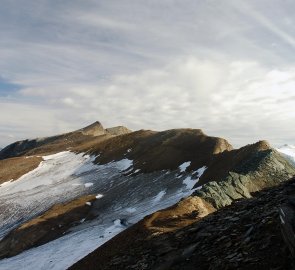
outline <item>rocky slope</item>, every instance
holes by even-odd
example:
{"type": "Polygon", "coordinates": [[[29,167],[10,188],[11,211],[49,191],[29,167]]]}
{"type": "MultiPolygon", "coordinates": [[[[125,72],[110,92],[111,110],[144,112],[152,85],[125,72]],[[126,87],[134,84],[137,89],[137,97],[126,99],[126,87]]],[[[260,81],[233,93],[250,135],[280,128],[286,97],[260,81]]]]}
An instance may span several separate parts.
{"type": "MultiPolygon", "coordinates": [[[[131,227],[102,246],[68,269],[74,270],[89,269],[150,269],[165,270],[180,269],[184,270],[199,269],[295,269],[292,257],[283,239],[280,228],[281,221],[279,217],[280,205],[285,203],[290,195],[295,196],[295,178],[277,186],[253,194],[252,198],[239,200],[232,204],[202,218],[190,221],[191,217],[182,215],[178,220],[174,220],[178,225],[178,229],[168,230],[156,229],[146,226],[146,222],[151,216],[131,227]],[[186,225],[183,220],[189,220],[190,225],[186,225]]],[[[158,227],[166,227],[168,223],[163,223],[158,227]]]]}
{"type": "Polygon", "coordinates": [[[232,201],[242,198],[250,198],[252,192],[260,191],[264,188],[274,186],[290,178],[295,174],[294,167],[274,149],[273,149],[265,142],[258,142],[258,143],[244,147],[240,149],[222,153],[216,158],[205,172],[196,185],[198,187],[202,186],[202,188],[195,192],[195,195],[201,197],[212,204],[215,208],[219,208],[231,204],[232,201]]]}
{"type": "MultiPolygon", "coordinates": [[[[265,141],[262,141],[255,144],[246,146],[236,150],[224,151],[220,153],[216,153],[208,164],[208,168],[195,185],[196,189],[192,196],[174,206],[156,213],[146,218],[136,225],[115,238],[84,259],[72,269],[87,269],[95,265],[101,265],[99,269],[110,269],[116,265],[108,264],[112,257],[121,256],[121,250],[128,250],[128,253],[133,255],[138,252],[137,247],[134,247],[132,243],[136,243],[140,245],[148,246],[150,245],[139,241],[149,242],[149,239],[157,235],[169,232],[177,234],[178,230],[187,226],[192,223],[196,222],[217,209],[221,209],[237,200],[244,198],[252,198],[253,193],[270,187],[277,186],[291,178],[295,173],[295,168],[282,156],[265,141]],[[122,238],[131,238],[130,242],[120,245],[122,238]],[[129,243],[135,249],[133,250],[128,248],[129,243]],[[104,268],[103,263],[107,263],[104,268]]],[[[160,260],[160,258],[152,260],[150,257],[141,264],[136,263],[133,269],[159,269],[155,266],[151,266],[149,260],[154,261],[160,260]]],[[[119,260],[120,264],[118,269],[131,269],[132,262],[125,258],[128,254],[124,252],[123,264],[120,258],[119,260]],[[126,265],[124,260],[127,260],[126,265]]],[[[143,260],[135,256],[137,263],[143,260]]],[[[168,250],[164,243],[164,253],[168,250]]],[[[171,250],[178,250],[174,246],[171,250]]],[[[161,250],[159,257],[162,256],[161,250]]],[[[266,198],[270,199],[270,195],[266,198]]],[[[215,266],[216,268],[220,260],[215,266]]]]}

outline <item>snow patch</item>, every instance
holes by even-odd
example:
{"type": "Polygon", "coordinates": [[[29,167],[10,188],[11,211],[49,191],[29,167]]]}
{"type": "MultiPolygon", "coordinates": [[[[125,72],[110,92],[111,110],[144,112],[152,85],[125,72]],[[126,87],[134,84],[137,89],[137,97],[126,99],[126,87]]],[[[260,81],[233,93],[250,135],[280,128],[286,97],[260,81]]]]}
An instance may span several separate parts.
{"type": "Polygon", "coordinates": [[[126,208],[126,212],[131,213],[135,213],[136,212],[136,208],[135,208],[129,207],[131,208],[126,208]]]}
{"type": "Polygon", "coordinates": [[[195,174],[196,172],[199,179],[203,174],[207,168],[208,167],[204,166],[195,171],[195,174]]]}
{"type": "Polygon", "coordinates": [[[114,163],[115,167],[122,171],[123,171],[133,166],[133,160],[126,159],[122,159],[122,160],[115,162],[114,163]]]}
{"type": "Polygon", "coordinates": [[[191,176],[186,177],[183,181],[183,184],[186,185],[187,190],[188,189],[192,189],[195,184],[196,182],[197,184],[198,179],[194,179],[194,181],[191,176]]]}
{"type": "Polygon", "coordinates": [[[68,151],[63,151],[55,154],[44,156],[42,156],[42,157],[44,161],[49,160],[57,159],[58,158],[62,157],[67,154],[68,154],[68,151]]]}
{"type": "Polygon", "coordinates": [[[120,219],[116,219],[114,222],[115,227],[116,226],[120,226],[121,224],[121,220],[120,219]]]}
{"type": "Polygon", "coordinates": [[[93,186],[93,183],[89,182],[87,183],[86,183],[83,185],[87,188],[93,186]]]}
{"type": "Polygon", "coordinates": [[[186,161],[188,162],[185,162],[179,166],[180,172],[185,172],[188,166],[189,167],[191,163],[191,161],[186,161]]]}
{"type": "Polygon", "coordinates": [[[96,199],[99,199],[103,197],[103,195],[101,194],[97,194],[96,197],[96,199]]]}
{"type": "Polygon", "coordinates": [[[158,202],[163,198],[166,193],[165,189],[164,191],[160,191],[155,197],[153,201],[154,203],[158,202]]]}
{"type": "Polygon", "coordinates": [[[92,202],[86,202],[85,204],[89,206],[93,205],[90,203],[92,202]]]}
{"type": "MultiPolygon", "coordinates": [[[[190,176],[186,177],[183,181],[183,184],[187,186],[185,187],[190,190],[192,190],[192,189],[197,182],[198,182],[200,178],[203,174],[207,168],[208,167],[204,166],[200,168],[192,174],[197,173],[197,177],[196,179],[192,179],[192,176],[190,176]]],[[[197,189],[199,189],[198,187],[197,189]]]]}
{"type": "MultiPolygon", "coordinates": [[[[76,175],[76,172],[80,170],[85,171],[84,167],[86,166],[88,170],[98,165],[92,164],[92,159],[90,158],[83,157],[83,154],[75,154],[68,151],[64,151],[59,153],[51,155],[43,156],[43,161],[40,162],[39,166],[35,169],[22,176],[15,181],[7,184],[8,189],[0,189],[0,196],[18,192],[32,190],[36,188],[40,189],[39,192],[47,186],[53,187],[65,181],[71,177],[76,175]]],[[[81,184],[77,181],[74,181],[70,184],[81,184]]]]}

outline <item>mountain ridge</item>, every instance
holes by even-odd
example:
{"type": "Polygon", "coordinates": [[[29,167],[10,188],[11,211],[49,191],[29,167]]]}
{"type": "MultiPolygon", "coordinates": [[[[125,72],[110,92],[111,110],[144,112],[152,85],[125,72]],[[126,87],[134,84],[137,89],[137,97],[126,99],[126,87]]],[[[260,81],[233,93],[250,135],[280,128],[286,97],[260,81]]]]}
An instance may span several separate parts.
{"type": "MultiPolygon", "coordinates": [[[[272,148],[268,142],[262,140],[235,150],[226,139],[208,136],[201,129],[175,129],[158,132],[149,130],[131,131],[122,126],[106,129],[98,121],[86,127],[76,131],[30,142],[16,142],[0,152],[0,181],[5,182],[0,188],[1,219],[5,222],[0,225],[0,232],[3,238],[0,242],[0,256],[12,258],[0,260],[0,267],[13,270],[15,263],[30,260],[32,252],[42,257],[43,263],[48,266],[54,263],[53,269],[65,269],[84,256],[99,247],[93,254],[101,254],[95,260],[98,265],[107,258],[103,256],[105,246],[114,245],[119,253],[123,246],[117,239],[132,238],[136,244],[139,240],[135,237],[164,237],[171,235],[177,237],[178,231],[197,223],[216,212],[221,212],[242,200],[252,200],[256,193],[283,185],[295,174],[295,168],[285,150],[272,148]],[[59,248],[70,258],[64,262],[61,254],[48,254],[47,246],[59,248]],[[144,229],[138,236],[137,223],[144,229]],[[122,231],[119,236],[107,241],[122,231]],[[70,250],[64,249],[70,244],[70,250]]],[[[165,240],[162,255],[177,249],[166,246],[165,240]]],[[[77,264],[83,269],[87,269],[87,257],[77,264]]],[[[120,261],[120,254],[112,253],[120,261]]],[[[39,267],[31,262],[32,267],[39,267]]]]}
{"type": "Polygon", "coordinates": [[[99,121],[97,121],[81,129],[66,133],[58,135],[47,137],[38,138],[29,140],[29,139],[24,140],[15,142],[3,148],[0,152],[0,160],[11,157],[15,157],[24,155],[41,154],[47,153],[48,154],[52,154],[52,153],[73,148],[80,144],[88,142],[96,143],[101,140],[106,139],[112,136],[117,136],[131,132],[128,128],[122,126],[104,129],[102,125],[99,121]],[[34,149],[36,151],[29,151],[34,149]],[[43,146],[50,146],[46,147],[43,146]]]}

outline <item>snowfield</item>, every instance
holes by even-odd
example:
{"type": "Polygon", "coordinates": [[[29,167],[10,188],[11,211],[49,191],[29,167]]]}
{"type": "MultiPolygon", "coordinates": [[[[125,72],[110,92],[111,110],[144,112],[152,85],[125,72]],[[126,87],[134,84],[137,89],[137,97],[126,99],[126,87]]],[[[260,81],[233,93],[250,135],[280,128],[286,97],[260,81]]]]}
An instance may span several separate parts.
{"type": "Polygon", "coordinates": [[[92,221],[81,220],[81,225],[73,228],[69,233],[62,237],[46,244],[26,251],[16,256],[0,261],[0,269],[6,270],[27,269],[61,270],[65,269],[131,225],[137,222],[147,215],[172,205],[193,192],[192,188],[206,168],[205,166],[190,174],[184,172],[190,162],[183,164],[180,168],[182,176],[177,178],[178,171],[165,171],[128,176],[133,167],[133,161],[127,159],[102,165],[92,163],[96,157],[65,151],[54,155],[45,156],[39,167],[23,176],[16,181],[6,183],[0,187],[0,206],[5,211],[0,211],[0,237],[5,236],[11,229],[36,216],[41,214],[55,204],[69,201],[86,194],[96,194],[97,200],[93,203],[93,207],[99,214],[98,218],[92,221]],[[197,176],[192,175],[197,172],[197,176]]]}

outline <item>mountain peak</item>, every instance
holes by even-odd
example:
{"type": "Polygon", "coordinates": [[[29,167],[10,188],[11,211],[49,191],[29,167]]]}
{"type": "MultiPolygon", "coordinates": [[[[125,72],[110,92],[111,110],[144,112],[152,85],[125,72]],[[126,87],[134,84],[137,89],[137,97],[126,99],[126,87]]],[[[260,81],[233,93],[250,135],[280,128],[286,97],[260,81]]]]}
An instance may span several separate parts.
{"type": "Polygon", "coordinates": [[[106,132],[102,125],[99,121],[97,121],[77,131],[83,132],[81,133],[85,135],[98,136],[106,134],[106,132]]]}
{"type": "Polygon", "coordinates": [[[271,149],[271,147],[268,141],[264,140],[261,140],[257,142],[252,145],[255,146],[258,150],[262,151],[260,150],[266,150],[271,149]]]}

